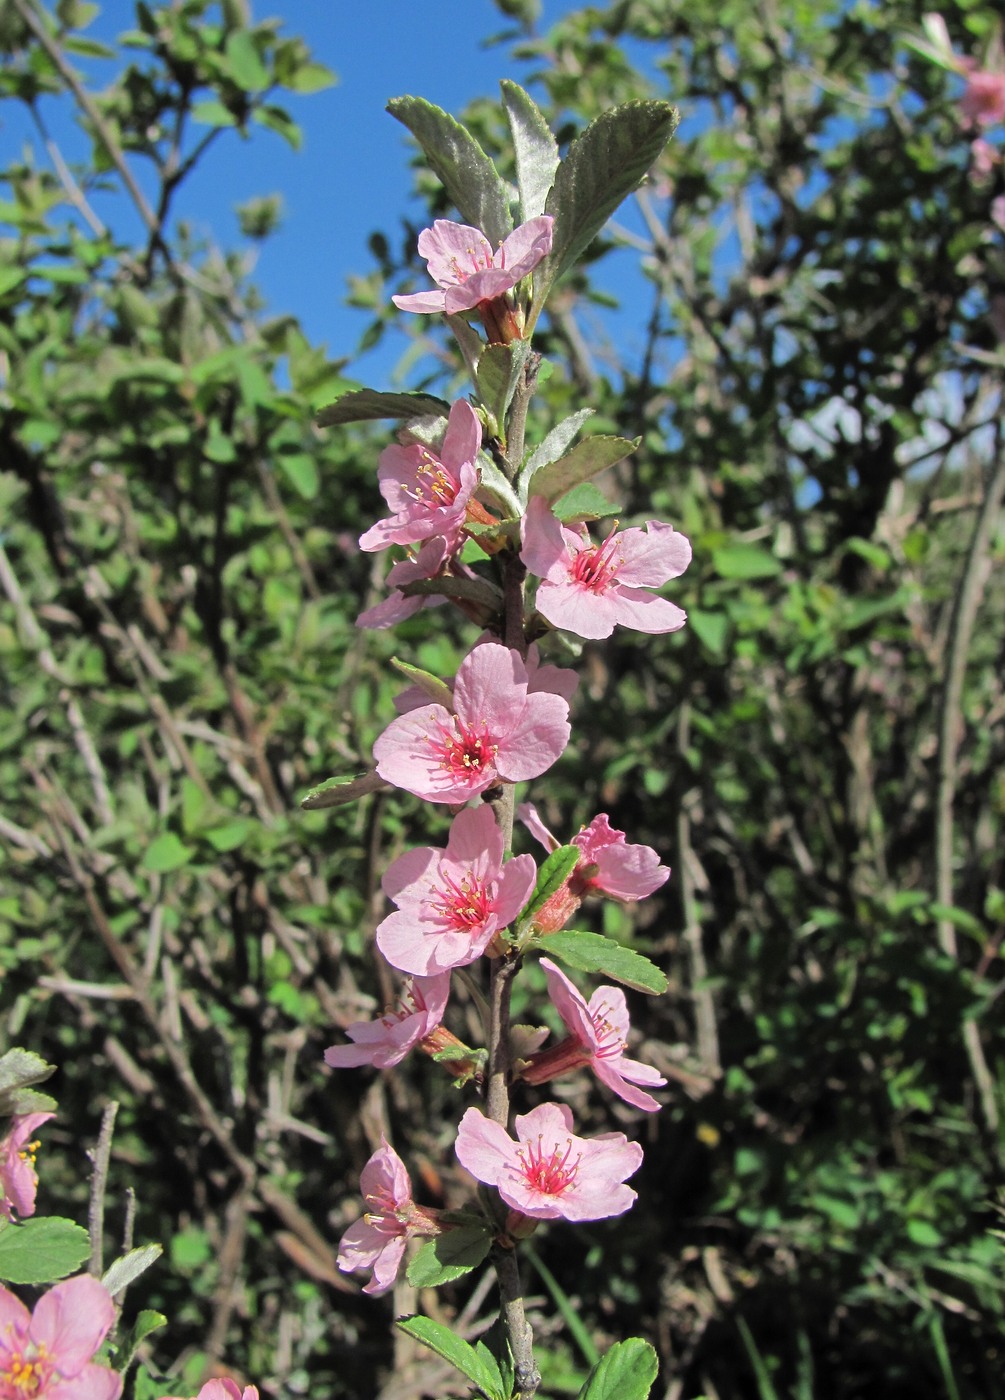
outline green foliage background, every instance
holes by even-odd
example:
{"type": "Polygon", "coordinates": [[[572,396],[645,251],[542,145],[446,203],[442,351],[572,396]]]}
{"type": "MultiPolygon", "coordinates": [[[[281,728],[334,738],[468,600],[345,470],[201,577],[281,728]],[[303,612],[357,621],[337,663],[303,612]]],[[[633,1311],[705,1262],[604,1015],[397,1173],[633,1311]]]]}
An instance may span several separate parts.
{"type": "MultiPolygon", "coordinates": [[[[672,594],[691,616],[683,634],[584,648],[572,749],[532,795],[555,830],[569,833],[599,810],[674,866],[673,881],[637,913],[598,906],[595,927],[642,948],[669,972],[669,996],[632,1002],[644,1057],[671,1077],[668,1107],[651,1123],[569,1081],[576,1121],[597,1132],[616,1122],[647,1145],[636,1209],[614,1225],[543,1233],[531,1281],[547,1396],[574,1390],[603,1346],[633,1331],[656,1344],[668,1397],[999,1396],[1003,1275],[994,1208],[1002,1161],[1002,578],[1001,309],[1005,263],[987,211],[1003,180],[974,185],[948,79],[903,46],[926,5],[832,3],[630,0],[580,11],[540,34],[532,3],[498,3],[562,144],[596,114],[634,96],[668,96],[683,109],[680,131],[639,198],[645,234],[610,229],[556,294],[539,342],[552,364],[530,437],[588,402],[594,431],[643,437],[642,451],[602,481],[622,519],[667,518],[692,537],[696,562],[672,594]],[[650,289],[640,370],[602,340],[592,316],[615,245],[637,258],[650,289]]],[[[405,1398],[450,1392],[450,1375],[389,1334],[389,1312],[334,1269],[337,1238],[357,1212],[356,1177],[381,1127],[388,1124],[430,1203],[463,1199],[450,1147],[462,1100],[426,1061],[385,1076],[328,1073],[320,1055],[342,1027],[394,998],[369,954],[383,868],[403,845],[441,832],[408,796],[379,794],[354,809],[301,813],[298,799],[321,778],[366,769],[373,739],[392,714],[391,653],[448,675],[472,637],[442,609],[387,637],[353,628],[383,569],[354,544],[376,513],[381,427],[317,431],[312,416],[354,381],[287,318],[263,319],[240,253],[165,237],[188,170],[252,122],[297,140],[281,96],[325,81],[305,49],[233,4],[141,5],[115,82],[88,96],[73,65],[88,55],[90,5],[15,0],[0,9],[0,94],[11,103],[62,91],[94,138],[91,167],[71,173],[11,159],[0,204],[0,686],[2,1036],[58,1063],[59,1123],[46,1134],[41,1207],[85,1219],[89,1143],[109,1096],[120,1102],[108,1203],[109,1254],[135,1191],[135,1239],[165,1241],[170,1259],[134,1288],[172,1320],[145,1354],[150,1373],[179,1367],[191,1394],[209,1363],[276,1392],[405,1398]],[[99,181],[122,189],[133,161],[157,172],[159,195],[135,244],[95,217],[86,198],[99,181]]],[[[381,232],[352,296],[374,313],[366,344],[385,333],[393,289],[419,284],[412,229],[398,248],[381,232]]],[[[425,322],[412,325],[411,387],[455,393],[462,378],[445,336],[425,322]]],[[[975,52],[994,9],[958,2],[943,9],[959,51],[975,52]]],[[[509,157],[499,103],[487,96],[466,118],[505,172],[509,157]]],[[[435,1317],[467,1306],[467,1281],[420,1300],[435,1317]]],[[[273,213],[262,203],[245,212],[248,235],[267,234],[273,213]]],[[[434,180],[417,172],[432,211],[448,213],[434,180]]],[[[472,1007],[459,998],[457,1031],[478,1036],[472,1007]]],[[[484,1293],[464,1317],[492,1314],[484,1293]]]]}

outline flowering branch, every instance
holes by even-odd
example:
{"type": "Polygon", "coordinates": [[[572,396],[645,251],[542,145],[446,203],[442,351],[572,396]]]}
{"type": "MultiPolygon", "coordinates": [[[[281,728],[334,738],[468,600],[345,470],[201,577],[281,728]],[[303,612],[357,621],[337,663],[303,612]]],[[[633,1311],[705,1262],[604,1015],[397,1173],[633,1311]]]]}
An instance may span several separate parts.
{"type": "MultiPolygon", "coordinates": [[[[428,1238],[407,1269],[415,1286],[444,1282],[490,1258],[497,1274],[505,1349],[491,1363],[431,1319],[407,1319],[404,1329],[458,1366],[490,1400],[531,1400],[541,1382],[522,1294],[516,1248],[543,1220],[594,1220],[629,1210],[643,1150],[620,1132],[581,1139],[566,1105],[545,1102],[511,1120],[511,1091],[585,1066],[626,1102],[647,1113],[660,1106],[648,1091],[666,1082],[654,1069],[626,1056],[629,1019],[623,991],[604,985],[588,1001],[551,960],[542,959],[552,997],[568,1031],[565,1041],[541,1051],[542,1032],[512,1034],[512,991],[527,957],[539,951],[650,992],[665,990],[667,980],[646,958],[594,933],[562,931],[588,894],[634,901],[652,893],[670,874],[650,848],[632,845],[600,815],[566,847],[559,847],[529,807],[523,820],[551,852],[540,868],[530,855],[512,855],[517,784],[544,775],[568,745],[575,673],[543,661],[535,641],[558,629],[583,638],[606,638],[618,624],[657,634],[683,627],[686,614],[654,591],[683,572],[691,558],[688,540],[660,521],[610,530],[598,546],[566,495],[638,445],[615,437],[573,443],[590,410],[573,414],[528,455],[524,438],[542,359],[528,342],[550,288],[655,160],[673,129],[676,114],[662,103],[639,103],[603,116],[561,161],[541,116],[527,94],[509,83],[503,89],[515,140],[523,223],[513,225],[507,188],[470,134],[421,98],[397,99],[390,109],[410,127],[466,223],[439,219],[417,241],[437,290],[397,293],[392,300],[403,312],[443,315],[475,383],[472,403],[357,391],[324,413],[324,423],[385,412],[405,420],[396,444],[382,452],[377,477],[390,514],[361,535],[363,550],[404,549],[387,576],[392,594],[357,620],[362,627],[389,627],[431,600],[455,605],[484,631],[450,680],[395,663],[413,681],[374,747],[376,774],[363,789],[347,784],[348,801],[378,780],[455,811],[445,847],[417,846],[396,858],[383,876],[383,891],[395,907],[376,929],[377,950],[390,965],[411,978],[399,1009],[347,1029],[350,1044],[330,1047],[324,1058],[334,1068],[366,1064],[389,1070],[417,1045],[481,1091],[483,1107],[466,1108],[454,1143],[457,1159],[478,1183],[482,1214],[433,1212],[415,1204],[404,1163],[384,1140],[360,1178],[367,1213],[343,1235],[338,1265],[372,1272],[364,1292],[378,1295],[391,1288],[412,1237],[428,1238]],[[463,1046],[443,1024],[454,969],[473,979],[487,961],[484,1050],[463,1046]]],[[[642,1392],[626,1372],[620,1397],[641,1400],[642,1392]]]]}

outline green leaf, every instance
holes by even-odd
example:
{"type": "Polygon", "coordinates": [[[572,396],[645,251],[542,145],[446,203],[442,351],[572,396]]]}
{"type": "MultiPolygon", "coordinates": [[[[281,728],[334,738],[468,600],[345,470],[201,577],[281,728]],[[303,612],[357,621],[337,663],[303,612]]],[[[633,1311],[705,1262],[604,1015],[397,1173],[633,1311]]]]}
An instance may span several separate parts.
{"type": "MultiPolygon", "coordinates": [[[[140,1345],[147,1336],[167,1324],[167,1318],[159,1312],[149,1309],[144,1309],[138,1315],[129,1334],[121,1344],[117,1360],[118,1369],[124,1374],[131,1364],[140,1345]]],[[[134,1395],[139,1396],[145,1389],[139,1382],[139,1375],[134,1388],[134,1395]]]]}
{"type": "Polygon", "coordinates": [[[429,672],[394,657],[390,663],[395,669],[428,695],[431,703],[439,704],[451,711],[453,705],[453,697],[451,688],[446,682],[429,672]]]}
{"type": "Polygon", "coordinates": [[[567,417],[554,427],[528,457],[520,473],[520,489],[526,494],[526,485],[535,474],[545,466],[561,457],[586,421],[595,411],[591,408],[584,408],[567,417]]]}
{"type": "Polygon", "coordinates": [[[306,453],[280,453],[277,458],[277,464],[301,497],[306,500],[312,500],[316,498],[319,488],[319,475],[315,459],[306,453]]]}
{"type": "Polygon", "coordinates": [[[221,102],[214,100],[195,103],[191,110],[192,119],[197,122],[214,127],[233,127],[237,125],[237,119],[221,102]]]}
{"type": "Polygon", "coordinates": [[[101,1281],[112,1297],[131,1283],[149,1268],[164,1253],[161,1244],[151,1244],[132,1249],[113,1262],[103,1275],[101,1281]]]}
{"type": "Polygon", "coordinates": [[[518,340],[509,345],[493,344],[486,347],[478,359],[475,381],[479,398],[484,407],[494,416],[496,423],[502,425],[531,348],[530,341],[518,340]]]}
{"type": "Polygon", "coordinates": [[[21,1047],[13,1047],[0,1057],[0,1114],[14,1111],[6,1107],[3,1095],[42,1082],[55,1073],[57,1067],[49,1064],[38,1055],[21,1047]]]}
{"type": "Polygon", "coordinates": [[[525,926],[542,905],[563,886],[582,857],[582,852],[576,845],[560,846],[550,853],[539,869],[535,889],[528,903],[518,917],[518,926],[525,926]]]}
{"type": "Polygon", "coordinates": [[[299,94],[311,94],[332,87],[337,81],[335,73],[325,65],[315,61],[309,61],[299,65],[283,81],[282,86],[299,94]]]}
{"type": "Polygon", "coordinates": [[[444,1325],[422,1316],[413,1316],[396,1320],[396,1325],[408,1335],[453,1365],[493,1400],[508,1400],[499,1394],[494,1384],[496,1377],[476,1350],[469,1344],[444,1325]]]}
{"type": "Polygon", "coordinates": [[[302,144],[303,136],[302,130],[285,109],[273,104],[264,104],[255,108],[252,114],[252,121],[280,135],[295,150],[299,150],[302,144]]]}
{"type": "Polygon", "coordinates": [[[712,550],[712,566],[721,578],[733,580],[753,580],[777,576],[782,570],[782,565],[772,554],[754,545],[743,543],[735,543],[712,550]]]}
{"type": "Polygon", "coordinates": [[[318,426],[325,427],[347,423],[385,419],[414,419],[431,416],[448,417],[450,405],[438,398],[420,393],[393,393],[362,389],[345,393],[317,415],[318,426]]]}
{"type": "Polygon", "coordinates": [[[436,1287],[466,1274],[483,1262],[491,1246],[491,1236],[485,1226],[464,1226],[449,1230],[425,1243],[410,1263],[407,1272],[408,1282],[416,1287],[436,1287]]]}
{"type": "Polygon", "coordinates": [[[935,1248],[943,1243],[943,1236],[929,1221],[919,1218],[910,1218],[906,1223],[906,1232],[909,1239],[917,1245],[928,1248],[935,1248]]]}
{"type": "Polygon", "coordinates": [[[507,190],[492,162],[468,131],[442,109],[421,98],[405,96],[393,99],[387,105],[388,112],[407,127],[422,148],[433,171],[441,181],[463,221],[481,230],[495,248],[513,229],[507,190]]]}
{"type": "Polygon", "coordinates": [[[592,1369],[576,1400],[647,1400],[658,1373],[658,1358],[653,1346],[639,1338],[629,1338],[613,1346],[592,1369]]]}
{"type": "Polygon", "coordinates": [[[55,1281],[74,1273],[91,1254],[88,1232],[71,1220],[60,1217],[34,1217],[17,1225],[9,1224],[0,1231],[0,1279],[17,1284],[37,1284],[55,1281]]]}
{"type": "Polygon", "coordinates": [[[245,817],[237,816],[231,821],[207,830],[203,833],[204,837],[216,851],[222,853],[236,849],[245,843],[255,828],[255,822],[245,817]]]}
{"type": "Polygon", "coordinates": [[[565,524],[572,524],[600,519],[616,514],[621,507],[613,503],[592,482],[585,482],[568,491],[552,504],[552,509],[556,517],[565,524]]]}
{"type": "Polygon", "coordinates": [[[513,139],[521,206],[521,219],[525,222],[544,213],[547,196],[552,186],[559,163],[559,153],[557,144],[542,114],[528,93],[511,80],[503,79],[500,85],[513,139]]]}
{"type": "Polygon", "coordinates": [[[528,495],[541,495],[550,503],[565,494],[574,487],[590,480],[602,471],[621,461],[637,449],[641,439],[629,440],[613,436],[594,436],[579,442],[563,457],[543,467],[537,472],[532,481],[528,477],[528,495]]]}
{"type": "Polygon", "coordinates": [[[156,838],[148,847],[142,861],[143,868],[153,873],[167,873],[182,867],[190,861],[194,853],[192,848],[184,844],[174,832],[167,832],[156,838]]]}
{"type": "Polygon", "coordinates": [[[306,810],[317,810],[347,804],[381,789],[389,785],[374,770],[364,774],[346,777],[342,776],[330,778],[309,791],[301,801],[300,806],[306,810]]]}
{"type": "Polygon", "coordinates": [[[716,657],[721,657],[724,653],[725,644],[728,628],[728,618],[725,613],[708,611],[702,609],[688,608],[688,626],[697,636],[702,644],[716,657]]]}
{"type": "Polygon", "coordinates": [[[268,72],[263,64],[251,34],[246,30],[237,30],[228,35],[224,52],[229,68],[229,73],[235,83],[243,90],[249,92],[260,92],[269,86],[270,80],[268,72]]]}
{"type": "Polygon", "coordinates": [[[12,265],[5,267],[0,267],[0,297],[26,280],[28,274],[24,268],[12,265]]]}
{"type": "Polygon", "coordinates": [[[590,124],[573,143],[558,169],[545,209],[555,218],[552,250],[535,274],[535,295],[529,325],[533,326],[552,285],[579,257],[623,199],[640,185],[673,133],[680,115],[668,103],[657,101],[634,101],[605,112],[590,124]]]}
{"type": "Polygon", "coordinates": [[[67,35],[62,42],[67,50],[80,56],[104,59],[116,58],[116,50],[93,39],[77,35],[67,35]]]}
{"type": "Polygon", "coordinates": [[[553,955],[568,966],[581,971],[602,974],[637,990],[651,994],[662,994],[667,990],[668,982],[662,971],[646,957],[604,936],[590,932],[567,930],[542,936],[535,944],[537,951],[553,955]]]}

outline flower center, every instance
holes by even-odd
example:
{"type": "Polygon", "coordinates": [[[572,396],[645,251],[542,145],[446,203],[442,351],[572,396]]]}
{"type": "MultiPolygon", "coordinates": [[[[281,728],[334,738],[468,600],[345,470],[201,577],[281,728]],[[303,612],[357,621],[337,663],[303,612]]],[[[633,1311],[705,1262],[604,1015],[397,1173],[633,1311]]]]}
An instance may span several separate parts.
{"type": "Polygon", "coordinates": [[[622,561],[618,553],[616,538],[617,524],[600,546],[581,550],[572,562],[570,575],[573,582],[595,593],[602,593],[614,582],[622,561]]]}
{"type": "Polygon", "coordinates": [[[417,468],[415,482],[411,492],[418,503],[433,509],[454,503],[460,485],[448,472],[441,460],[427,450],[423,449],[421,465],[417,468]]]}
{"type": "Polygon", "coordinates": [[[520,1165],[519,1171],[528,1185],[534,1190],[546,1195],[560,1195],[572,1185],[576,1177],[581,1156],[577,1156],[575,1161],[570,1162],[573,1146],[570,1138],[563,1152],[560,1146],[556,1146],[546,1155],[539,1135],[536,1145],[532,1142],[527,1142],[518,1150],[517,1155],[520,1165]]]}
{"type": "Polygon", "coordinates": [[[18,1353],[9,1356],[7,1367],[0,1372],[0,1393],[8,1400],[29,1400],[37,1395],[43,1390],[51,1368],[49,1364],[46,1350],[44,1346],[38,1349],[37,1355],[30,1358],[18,1353]]]}
{"type": "Polygon", "coordinates": [[[437,897],[432,902],[435,909],[457,930],[475,930],[481,927],[493,910],[493,904],[485,884],[469,873],[459,883],[448,876],[441,876],[442,883],[437,892],[437,897]]]}
{"type": "Polygon", "coordinates": [[[488,242],[483,240],[479,247],[470,247],[465,250],[465,255],[468,261],[468,267],[463,267],[456,256],[451,259],[451,267],[458,284],[465,282],[470,275],[477,272],[490,269],[493,265],[493,255],[491,247],[488,242]]]}
{"type": "Polygon", "coordinates": [[[596,1058],[618,1058],[625,1052],[626,1044],[609,1018],[611,1008],[603,1002],[595,1011],[591,1011],[590,1015],[597,1041],[596,1058]]]}
{"type": "Polygon", "coordinates": [[[25,1144],[19,1151],[18,1155],[22,1161],[28,1163],[31,1167],[35,1166],[37,1154],[41,1146],[41,1141],[37,1139],[32,1142],[25,1144]]]}
{"type": "Polygon", "coordinates": [[[455,780],[465,781],[480,778],[493,770],[498,746],[491,742],[487,729],[484,724],[480,733],[473,729],[469,729],[455,719],[453,731],[441,726],[440,767],[455,780]]]}

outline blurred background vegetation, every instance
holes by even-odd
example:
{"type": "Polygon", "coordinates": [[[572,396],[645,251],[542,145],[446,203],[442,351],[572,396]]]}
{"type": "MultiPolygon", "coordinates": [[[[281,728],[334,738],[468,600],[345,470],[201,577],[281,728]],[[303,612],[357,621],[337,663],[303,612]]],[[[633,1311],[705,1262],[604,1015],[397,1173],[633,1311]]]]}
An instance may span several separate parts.
{"type": "MultiPolygon", "coordinates": [[[[568,833],[599,811],[673,865],[673,881],[637,912],[598,906],[595,927],[644,948],[672,977],[668,997],[632,1000],[642,1056],[670,1077],[667,1106],[653,1122],[571,1080],[563,1089],[586,1131],[619,1125],[646,1145],[636,1208],[617,1224],[542,1232],[528,1277],[548,1397],[574,1391],[597,1346],[640,1332],[660,1350],[664,1400],[1003,1395],[1003,1247],[993,1233],[1002,1167],[1003,675],[1002,391],[1005,257],[988,209],[1003,179],[971,180],[953,80],[904,47],[927,4],[830,0],[614,0],[540,29],[533,0],[497,0],[501,72],[515,50],[563,144],[597,112],[639,95],[668,96],[682,107],[681,129],[650,181],[557,293],[539,345],[554,366],[537,403],[531,437],[587,402],[595,430],[642,436],[641,452],[602,483],[624,520],[667,519],[692,537],[696,561],[672,594],[691,615],[684,633],[584,647],[572,749],[531,795],[555,830],[568,833]],[[599,318],[607,260],[638,269],[637,355],[624,355],[599,318]]],[[[282,92],[308,92],[325,78],[304,47],[234,3],[138,4],[111,84],[90,92],[77,73],[94,5],[8,0],[0,7],[0,99],[36,110],[40,94],[62,93],[94,141],[87,169],[6,153],[0,193],[0,954],[3,1044],[23,1043],[58,1065],[59,1120],[46,1134],[39,1210],[85,1218],[89,1145],[108,1099],[119,1102],[106,1227],[120,1241],[134,1191],[135,1241],[163,1240],[168,1254],[126,1305],[160,1307],[172,1320],[145,1356],[177,1393],[217,1366],[275,1393],[404,1399],[465,1391],[390,1331],[391,1310],[334,1269],[337,1237],[358,1212],[357,1173],[385,1127],[432,1204],[461,1198],[450,1144],[463,1101],[428,1060],[385,1075],[325,1071],[321,1050],[394,996],[371,956],[383,868],[402,846],[441,831],[409,796],[383,793],[350,810],[303,813],[298,801],[321,778],[364,769],[391,708],[393,652],[448,675],[473,638],[443,610],[418,616],[392,637],[353,628],[385,565],[357,552],[357,536],[381,511],[374,470],[387,425],[318,432],[312,416],[356,380],[285,317],[264,317],[241,250],[169,233],[196,163],[244,158],[231,129],[257,122],[295,140],[282,92]],[[96,189],[120,191],[125,235],[90,206],[96,189]]],[[[321,248],[302,251],[372,314],[365,345],[382,340],[393,290],[421,285],[412,227],[374,231],[369,264],[332,270],[321,248]]],[[[445,335],[412,323],[408,387],[462,392],[461,370],[445,335]]],[[[471,1335],[492,1312],[491,1288],[468,1281],[417,1300],[402,1288],[395,1305],[459,1318],[471,1335]]],[[[997,7],[953,0],[943,10],[958,51],[975,53],[997,7]]],[[[488,95],[465,118],[505,170],[509,157],[499,105],[488,95]]],[[[249,240],[274,222],[265,201],[244,213],[249,240]]],[[[431,211],[449,213],[431,176],[416,172],[431,211]]],[[[459,989],[452,1024],[475,1034],[459,989]]]]}

